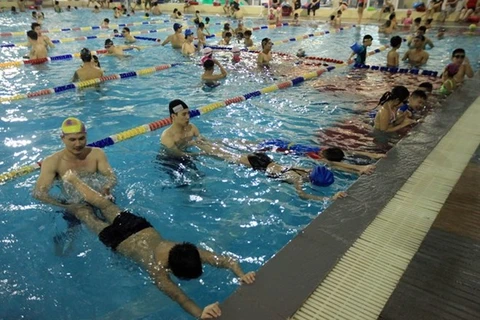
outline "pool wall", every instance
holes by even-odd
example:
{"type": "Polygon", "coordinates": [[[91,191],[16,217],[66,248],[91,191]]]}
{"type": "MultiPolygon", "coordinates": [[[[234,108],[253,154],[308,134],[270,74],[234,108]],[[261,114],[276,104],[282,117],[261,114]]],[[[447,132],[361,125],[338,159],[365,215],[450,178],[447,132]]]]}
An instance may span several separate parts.
{"type": "Polygon", "coordinates": [[[479,96],[477,88],[480,84],[480,76],[478,72],[473,79],[468,81],[445,101],[437,110],[426,118],[424,123],[413,129],[410,135],[399,142],[377,165],[374,175],[360,177],[348,191],[348,197],[334,202],[330,207],[314,220],[274,257],[265,264],[257,273],[256,283],[251,286],[242,286],[222,304],[222,319],[289,319],[324,279],[344,254],[376,217],[459,118],[465,111],[479,96]]]}

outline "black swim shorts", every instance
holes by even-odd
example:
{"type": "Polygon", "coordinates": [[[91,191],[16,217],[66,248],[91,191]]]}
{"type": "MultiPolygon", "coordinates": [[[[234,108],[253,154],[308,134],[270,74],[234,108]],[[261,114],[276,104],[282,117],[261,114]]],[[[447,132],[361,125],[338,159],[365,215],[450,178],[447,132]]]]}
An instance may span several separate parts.
{"type": "Polygon", "coordinates": [[[116,250],[117,246],[122,242],[134,234],[144,229],[152,227],[152,225],[144,218],[137,216],[133,214],[128,211],[122,211],[114,220],[112,224],[102,230],[99,234],[99,238],[106,246],[111,248],[112,250],[116,250]]]}

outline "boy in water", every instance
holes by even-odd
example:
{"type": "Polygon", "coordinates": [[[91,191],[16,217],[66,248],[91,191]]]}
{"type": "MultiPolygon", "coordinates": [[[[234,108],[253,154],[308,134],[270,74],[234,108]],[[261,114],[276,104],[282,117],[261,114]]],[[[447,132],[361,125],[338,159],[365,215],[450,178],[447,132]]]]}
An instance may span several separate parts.
{"type": "Polygon", "coordinates": [[[349,64],[353,62],[352,58],[356,55],[355,62],[356,63],[361,64],[365,64],[367,53],[367,47],[371,46],[372,44],[373,38],[372,36],[367,34],[363,38],[362,46],[359,47],[358,50],[354,51],[351,55],[348,60],[349,64]]]}
{"type": "Polygon", "coordinates": [[[244,33],[244,43],[245,47],[252,47],[254,44],[252,38],[251,40],[252,32],[251,30],[246,30],[244,33]]]}
{"type": "Polygon", "coordinates": [[[391,47],[392,48],[387,55],[387,67],[398,67],[400,59],[399,58],[399,54],[397,51],[400,47],[402,43],[402,38],[398,36],[393,36],[390,41],[391,47]]]}
{"type": "Polygon", "coordinates": [[[43,44],[38,42],[38,36],[36,32],[32,30],[31,30],[27,32],[27,36],[32,46],[31,50],[29,54],[29,59],[37,59],[46,58],[47,56],[47,52],[46,48],[43,44]]]}

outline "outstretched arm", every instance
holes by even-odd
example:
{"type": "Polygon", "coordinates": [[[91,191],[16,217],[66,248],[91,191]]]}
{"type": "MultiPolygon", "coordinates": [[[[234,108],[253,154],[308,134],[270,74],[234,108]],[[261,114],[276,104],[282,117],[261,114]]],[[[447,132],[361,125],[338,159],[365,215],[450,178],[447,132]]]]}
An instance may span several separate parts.
{"type": "Polygon", "coordinates": [[[355,155],[364,156],[368,157],[372,159],[378,159],[385,158],[387,154],[375,153],[360,151],[356,151],[350,150],[349,149],[348,154],[355,156],[355,155]]]}
{"type": "Polygon", "coordinates": [[[207,263],[215,267],[220,268],[224,268],[229,269],[243,282],[249,284],[253,283],[255,280],[255,272],[249,272],[245,274],[236,260],[230,257],[213,253],[205,250],[199,249],[200,256],[203,262],[207,263]]]}

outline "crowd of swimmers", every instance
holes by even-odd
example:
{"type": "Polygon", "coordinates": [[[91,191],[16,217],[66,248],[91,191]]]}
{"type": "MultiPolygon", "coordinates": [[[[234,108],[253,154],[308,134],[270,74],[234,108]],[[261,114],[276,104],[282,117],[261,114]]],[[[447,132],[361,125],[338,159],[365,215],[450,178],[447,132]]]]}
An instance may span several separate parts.
{"type": "MultiPolygon", "coordinates": [[[[118,180],[102,149],[87,146],[87,130],[80,119],[69,117],[61,125],[60,134],[64,149],[48,157],[43,162],[33,195],[42,202],[64,208],[66,219],[77,219],[98,235],[99,240],[113,250],[135,261],[147,271],[157,287],[178,303],[188,312],[198,318],[213,318],[222,315],[218,302],[202,307],[198,306],[171,278],[171,274],[180,279],[194,279],[201,276],[203,263],[230,270],[243,282],[251,285],[255,280],[255,272],[244,273],[237,261],[227,256],[204,250],[188,242],[166,240],[146,219],[116,204],[112,192],[118,180]],[[63,187],[77,190],[84,202],[65,202],[55,198],[49,193],[56,180],[63,180],[63,187]],[[106,182],[99,188],[90,187],[83,177],[90,174],[100,174],[106,182]],[[100,219],[94,212],[93,207],[101,211],[100,219]]],[[[175,99],[167,105],[172,125],[162,132],[160,143],[166,154],[177,159],[189,159],[201,156],[208,156],[264,173],[266,177],[291,184],[301,199],[321,201],[345,197],[347,193],[339,192],[330,197],[319,196],[305,191],[305,183],[320,187],[328,187],[335,181],[331,169],[362,174],[370,174],[376,169],[374,165],[361,165],[345,162],[345,157],[368,157],[374,161],[385,156],[384,154],[339,148],[335,146],[306,146],[279,139],[269,139],[262,141],[247,141],[243,140],[215,142],[201,135],[199,129],[190,122],[190,108],[183,100],[175,99]],[[268,153],[279,152],[308,157],[322,163],[311,167],[286,166],[276,162],[268,153]]],[[[396,86],[382,95],[375,108],[368,113],[371,130],[389,133],[396,132],[421,122],[425,115],[422,111],[428,99],[434,95],[432,84],[427,82],[421,84],[411,92],[404,86],[396,86]]],[[[207,45],[210,18],[204,18],[196,10],[193,20],[198,30],[185,29],[180,21],[173,24],[173,33],[161,42],[162,47],[168,44],[188,57],[201,52],[200,62],[203,68],[202,80],[208,88],[218,86],[221,79],[227,77],[227,70],[214,56],[214,50],[207,45]],[[194,43],[195,35],[199,41],[194,43]]],[[[401,24],[410,28],[414,34],[406,41],[409,48],[401,58],[415,67],[420,67],[428,61],[429,56],[424,49],[435,45],[426,35],[431,21],[412,20],[409,12],[401,24]]],[[[473,72],[464,49],[459,48],[452,51],[451,62],[443,69],[442,84],[438,91],[442,95],[448,95],[461,85],[465,77],[473,77],[473,72]]],[[[241,62],[241,48],[253,47],[252,31],[245,27],[242,20],[238,20],[237,28],[233,29],[229,23],[224,24],[219,46],[231,46],[231,64],[241,62]]],[[[31,47],[29,59],[47,58],[48,49],[55,47],[50,38],[41,32],[41,22],[45,16],[36,14],[27,36],[31,47]]],[[[73,75],[73,81],[82,81],[102,77],[103,73],[98,57],[87,48],[83,48],[79,54],[83,64],[73,75]]],[[[109,56],[122,57],[125,49],[141,49],[134,44],[136,40],[128,27],[124,27],[119,35],[114,29],[115,38],[105,40],[104,46],[109,56]],[[125,44],[115,46],[116,37],[122,38],[125,44]]],[[[367,58],[367,50],[373,41],[372,35],[365,35],[361,43],[353,46],[350,61],[365,65],[367,58]]],[[[257,65],[262,68],[269,67],[273,59],[272,50],[274,44],[270,38],[263,38],[260,44],[261,49],[256,58],[257,65]]],[[[392,36],[391,49],[387,56],[386,66],[396,68],[400,63],[399,49],[404,41],[400,36],[392,36]]],[[[388,0],[381,11],[390,14],[382,30],[386,33],[396,32],[397,24],[394,8],[388,0]]],[[[342,13],[348,7],[343,2],[328,23],[334,26],[340,26],[342,13]]],[[[129,14],[124,6],[114,8],[114,18],[129,14]]],[[[232,16],[238,15],[238,6],[230,4],[225,9],[232,16]]],[[[307,10],[315,15],[319,1],[312,0],[307,10]]],[[[176,8],[171,15],[173,19],[183,19],[182,13],[176,8]]],[[[157,5],[145,0],[152,14],[157,5]]],[[[106,17],[101,26],[108,28],[110,20],[106,17]]],[[[131,14],[141,1],[132,2],[131,14]]],[[[108,7],[110,1],[102,1],[99,5],[108,7]]],[[[59,5],[55,3],[55,12],[61,12],[59,5]]],[[[359,8],[364,6],[365,2],[359,2],[359,8]]],[[[294,1],[294,7],[298,7],[298,1],[294,1]]],[[[78,227],[78,223],[73,223],[71,227],[78,227]]],[[[100,9],[95,5],[94,13],[100,9]]]]}

